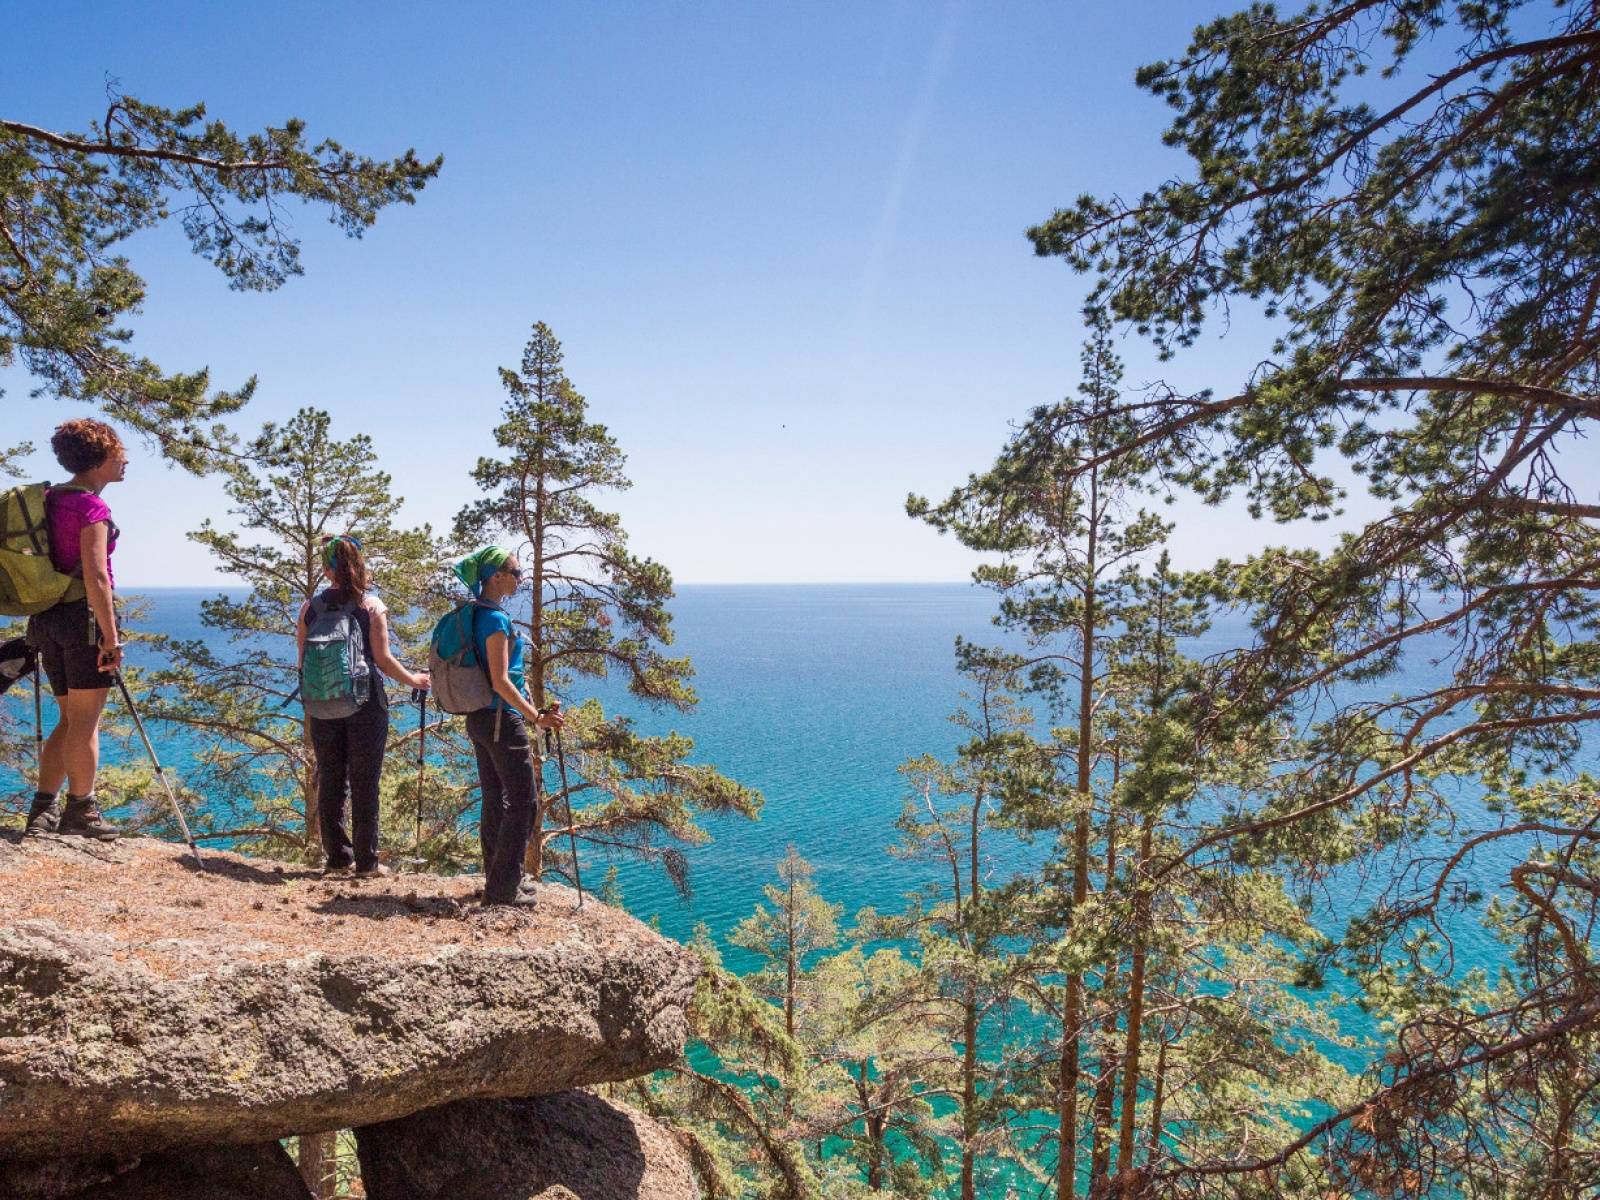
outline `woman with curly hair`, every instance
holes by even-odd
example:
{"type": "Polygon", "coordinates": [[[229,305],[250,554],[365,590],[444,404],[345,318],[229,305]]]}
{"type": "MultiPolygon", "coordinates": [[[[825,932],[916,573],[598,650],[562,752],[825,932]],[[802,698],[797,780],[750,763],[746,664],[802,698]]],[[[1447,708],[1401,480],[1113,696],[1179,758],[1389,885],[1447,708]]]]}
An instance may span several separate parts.
{"type": "Polygon", "coordinates": [[[128,459],[122,441],[111,426],[88,417],[62,423],[50,439],[58,463],[73,475],[67,483],[50,488],[45,501],[52,559],[56,569],[75,578],[61,603],[30,618],[29,631],[61,716],[42,748],[37,789],[28,817],[27,832],[73,834],[112,841],[119,831],[102,817],[95,794],[101,714],[124,657],[113,600],[114,580],[111,563],[119,533],[101,493],[107,485],[124,480],[128,459]],[[67,785],[66,808],[59,807],[58,794],[63,783],[67,785]]]}

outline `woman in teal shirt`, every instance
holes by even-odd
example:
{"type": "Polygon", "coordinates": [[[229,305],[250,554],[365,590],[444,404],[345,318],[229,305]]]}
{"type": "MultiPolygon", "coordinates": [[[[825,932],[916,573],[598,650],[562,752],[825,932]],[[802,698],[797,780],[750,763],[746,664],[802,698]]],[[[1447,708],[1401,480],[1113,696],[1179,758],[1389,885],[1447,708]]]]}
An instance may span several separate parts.
{"type": "Polygon", "coordinates": [[[520,896],[523,858],[535,818],[534,750],[527,727],[561,730],[563,721],[558,712],[542,713],[525,698],[525,647],[502,603],[520,586],[522,571],[516,555],[493,545],[470,555],[455,566],[455,573],[481,601],[472,608],[475,653],[486,668],[495,697],[491,706],[468,714],[466,724],[475,751],[483,799],[479,826],[485,868],[484,905],[533,905],[533,898],[520,896]]]}

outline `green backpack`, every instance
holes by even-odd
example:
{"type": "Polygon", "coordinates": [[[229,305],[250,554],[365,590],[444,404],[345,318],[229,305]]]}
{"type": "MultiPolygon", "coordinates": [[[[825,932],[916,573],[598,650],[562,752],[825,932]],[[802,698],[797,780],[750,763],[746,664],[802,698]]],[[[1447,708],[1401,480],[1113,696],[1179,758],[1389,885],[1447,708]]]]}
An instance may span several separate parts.
{"type": "Polygon", "coordinates": [[[47,502],[50,485],[46,482],[16,485],[0,494],[0,616],[31,616],[65,602],[81,598],[86,594],[80,576],[59,572],[54,566],[50,553],[47,502]]]}

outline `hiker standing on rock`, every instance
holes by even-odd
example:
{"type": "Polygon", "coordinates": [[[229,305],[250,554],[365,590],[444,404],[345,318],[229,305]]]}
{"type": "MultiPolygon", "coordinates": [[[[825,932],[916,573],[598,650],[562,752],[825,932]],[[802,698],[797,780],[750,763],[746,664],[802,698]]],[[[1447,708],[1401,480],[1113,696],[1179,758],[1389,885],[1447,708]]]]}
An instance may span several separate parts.
{"type": "Polygon", "coordinates": [[[342,872],[354,867],[357,878],[387,875],[390,871],[379,862],[379,788],[389,723],[388,702],[378,671],[416,690],[429,689],[429,675],[410,671],[393,656],[389,644],[386,606],[370,589],[369,576],[360,541],[352,535],[326,537],[322,550],[324,576],[331,586],[306,601],[296,622],[300,688],[316,762],[319,824],[328,872],[342,872]],[[347,796],[353,822],[354,840],[344,824],[347,796]]]}
{"type": "Polygon", "coordinates": [[[517,557],[503,548],[490,545],[458,562],[454,572],[477,599],[467,607],[476,660],[485,670],[494,695],[490,706],[467,713],[466,726],[475,750],[482,794],[480,833],[485,873],[483,904],[532,906],[532,897],[519,897],[524,854],[534,821],[536,803],[533,754],[528,726],[559,731],[564,723],[558,711],[540,712],[525,696],[525,646],[501,603],[519,588],[522,571],[517,557]]]}
{"type": "Polygon", "coordinates": [[[73,475],[68,483],[49,488],[44,500],[51,558],[56,571],[74,577],[61,602],[30,618],[28,632],[59,708],[60,718],[42,747],[37,788],[27,821],[27,834],[57,832],[113,841],[119,831],[101,815],[95,794],[101,714],[124,657],[113,599],[112,556],[119,532],[100,493],[108,484],[124,480],[128,459],[119,435],[108,424],[84,417],[60,424],[50,441],[59,464],[73,475]],[[64,811],[58,805],[58,792],[65,781],[68,793],[64,811]]]}

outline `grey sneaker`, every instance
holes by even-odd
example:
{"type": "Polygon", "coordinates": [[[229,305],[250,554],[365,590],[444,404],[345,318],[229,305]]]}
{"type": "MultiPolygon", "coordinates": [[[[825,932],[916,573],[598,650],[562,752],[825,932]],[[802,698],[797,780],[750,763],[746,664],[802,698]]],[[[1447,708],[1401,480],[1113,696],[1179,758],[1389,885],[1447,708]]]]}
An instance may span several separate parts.
{"type": "Polygon", "coordinates": [[[357,869],[354,873],[355,878],[363,880],[388,877],[392,874],[392,870],[381,862],[368,868],[357,869]]]}
{"type": "Polygon", "coordinates": [[[57,828],[58,834],[82,836],[104,841],[116,840],[120,835],[120,830],[104,818],[99,809],[94,792],[84,796],[69,796],[57,828]]]}

